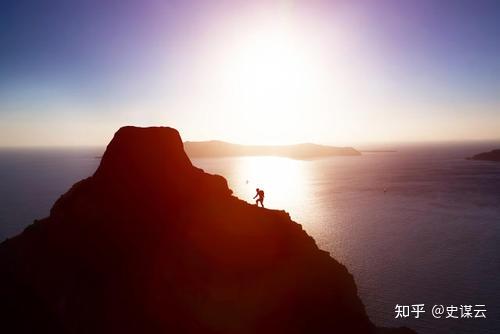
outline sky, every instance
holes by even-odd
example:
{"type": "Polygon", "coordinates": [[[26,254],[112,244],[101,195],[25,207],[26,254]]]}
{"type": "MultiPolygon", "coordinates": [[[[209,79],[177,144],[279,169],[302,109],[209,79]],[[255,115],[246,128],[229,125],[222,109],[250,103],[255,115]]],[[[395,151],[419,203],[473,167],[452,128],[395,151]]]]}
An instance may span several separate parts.
{"type": "Polygon", "coordinates": [[[500,139],[500,2],[492,0],[453,0],[267,1],[137,1],[7,0],[0,3],[0,146],[74,146],[105,145],[121,125],[170,126],[179,129],[184,140],[221,140],[246,144],[282,144],[308,142],[337,145],[374,143],[482,140],[500,139]]]}

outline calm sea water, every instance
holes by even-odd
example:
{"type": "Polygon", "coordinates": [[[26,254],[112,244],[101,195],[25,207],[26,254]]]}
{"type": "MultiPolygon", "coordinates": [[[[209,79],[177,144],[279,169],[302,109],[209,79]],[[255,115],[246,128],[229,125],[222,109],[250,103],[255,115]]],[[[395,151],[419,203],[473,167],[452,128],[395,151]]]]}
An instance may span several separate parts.
{"type": "MultiPolygon", "coordinates": [[[[317,241],[318,245],[346,265],[355,278],[362,299],[372,320],[379,326],[407,326],[424,333],[500,333],[500,164],[464,160],[465,156],[499,147],[500,143],[467,144],[399,147],[396,153],[367,153],[359,157],[338,157],[306,161],[269,157],[253,157],[210,159],[195,159],[193,163],[209,172],[224,175],[237,196],[250,202],[257,187],[265,189],[267,207],[286,210],[317,241]],[[449,306],[485,304],[487,319],[434,319],[430,312],[434,304],[449,306]],[[426,312],[417,319],[395,319],[395,304],[406,305],[423,304],[426,312]]],[[[35,219],[47,216],[52,203],[75,182],[91,174],[97,167],[102,148],[66,150],[0,150],[0,239],[15,235],[35,219]]]]}

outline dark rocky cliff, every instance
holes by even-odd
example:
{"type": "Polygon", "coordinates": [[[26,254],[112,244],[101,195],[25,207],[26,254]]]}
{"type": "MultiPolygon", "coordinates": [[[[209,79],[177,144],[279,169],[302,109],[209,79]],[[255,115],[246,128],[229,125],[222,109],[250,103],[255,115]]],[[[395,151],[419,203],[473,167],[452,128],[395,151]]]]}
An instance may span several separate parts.
{"type": "Polygon", "coordinates": [[[34,223],[18,236],[0,244],[0,324],[2,333],[311,333],[413,333],[407,329],[385,330],[375,328],[368,318],[358,296],[353,278],[346,268],[317,247],[313,239],[283,211],[262,209],[235,198],[223,177],[208,174],[193,166],[183,150],[183,144],[177,131],[170,128],[146,128],[124,127],[118,131],[109,145],[95,174],[77,183],[53,205],[49,217],[34,223]]]}

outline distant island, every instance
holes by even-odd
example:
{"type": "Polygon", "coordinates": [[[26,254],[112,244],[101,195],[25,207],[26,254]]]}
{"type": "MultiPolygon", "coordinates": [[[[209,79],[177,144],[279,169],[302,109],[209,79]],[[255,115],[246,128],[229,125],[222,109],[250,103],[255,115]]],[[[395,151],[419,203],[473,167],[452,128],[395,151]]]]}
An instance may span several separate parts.
{"type": "Polygon", "coordinates": [[[480,153],[466,159],[470,160],[473,160],[490,161],[500,162],[500,149],[497,149],[487,152],[480,153]]]}
{"type": "Polygon", "coordinates": [[[358,156],[362,154],[359,151],[351,147],[338,147],[321,145],[309,143],[290,145],[267,146],[265,145],[242,145],[219,141],[206,141],[194,142],[188,141],[184,143],[184,149],[190,158],[209,157],[251,156],[274,156],[287,157],[295,159],[308,159],[333,156],[358,156]]]}
{"type": "Polygon", "coordinates": [[[360,150],[361,153],[397,153],[397,151],[395,150],[360,150]]]}

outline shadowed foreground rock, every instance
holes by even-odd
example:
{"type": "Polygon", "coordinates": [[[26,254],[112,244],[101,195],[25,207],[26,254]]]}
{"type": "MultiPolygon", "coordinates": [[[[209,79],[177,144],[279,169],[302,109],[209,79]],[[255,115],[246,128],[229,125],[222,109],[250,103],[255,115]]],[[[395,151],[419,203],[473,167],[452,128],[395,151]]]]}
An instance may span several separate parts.
{"type": "Polygon", "coordinates": [[[0,324],[2,333],[310,333],[413,333],[407,329],[389,330],[376,329],[367,317],[353,279],[346,268],[317,247],[313,239],[283,211],[262,209],[235,198],[222,177],[208,174],[193,166],[183,150],[183,144],[177,131],[170,128],[144,128],[124,127],[118,131],[106,150],[99,167],[93,176],[77,183],[53,205],[49,217],[34,223],[20,235],[0,244],[0,324]]]}

